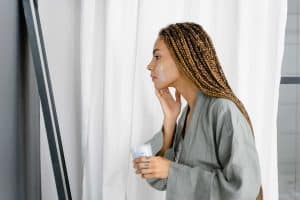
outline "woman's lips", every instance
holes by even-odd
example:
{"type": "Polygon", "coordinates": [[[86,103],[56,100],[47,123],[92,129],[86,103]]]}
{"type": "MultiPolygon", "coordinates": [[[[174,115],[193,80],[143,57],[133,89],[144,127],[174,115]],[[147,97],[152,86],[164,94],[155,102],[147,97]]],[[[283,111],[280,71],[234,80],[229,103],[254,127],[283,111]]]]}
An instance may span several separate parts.
{"type": "Polygon", "coordinates": [[[151,75],[152,80],[154,80],[158,77],[154,76],[151,75]]]}

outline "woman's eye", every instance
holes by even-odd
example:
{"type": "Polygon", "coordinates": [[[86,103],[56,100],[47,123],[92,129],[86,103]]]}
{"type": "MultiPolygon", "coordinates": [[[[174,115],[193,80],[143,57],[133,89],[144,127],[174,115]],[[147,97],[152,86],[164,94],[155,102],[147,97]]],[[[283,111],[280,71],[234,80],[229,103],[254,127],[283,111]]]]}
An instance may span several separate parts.
{"type": "Polygon", "coordinates": [[[157,60],[161,57],[159,56],[154,56],[156,59],[157,60]]]}

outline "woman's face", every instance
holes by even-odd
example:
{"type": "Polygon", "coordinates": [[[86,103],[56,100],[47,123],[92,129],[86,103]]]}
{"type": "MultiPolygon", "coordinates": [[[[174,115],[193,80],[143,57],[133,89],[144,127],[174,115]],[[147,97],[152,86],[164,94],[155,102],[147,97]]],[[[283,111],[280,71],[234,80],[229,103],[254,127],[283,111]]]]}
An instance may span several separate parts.
{"type": "Polygon", "coordinates": [[[155,42],[153,52],[153,56],[150,63],[147,66],[147,68],[151,73],[152,80],[156,89],[161,89],[174,86],[174,82],[179,79],[180,75],[174,60],[173,59],[167,47],[162,39],[158,37],[155,42]]]}

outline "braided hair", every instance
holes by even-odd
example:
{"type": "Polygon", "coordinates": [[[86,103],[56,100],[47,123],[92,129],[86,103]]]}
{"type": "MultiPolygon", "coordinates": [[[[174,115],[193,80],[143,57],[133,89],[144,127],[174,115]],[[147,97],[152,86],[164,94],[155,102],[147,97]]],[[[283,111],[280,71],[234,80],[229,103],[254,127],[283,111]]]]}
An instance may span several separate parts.
{"type": "MultiPolygon", "coordinates": [[[[254,132],[252,124],[248,114],[243,104],[234,93],[228,83],[217,56],[212,42],[209,36],[203,28],[198,24],[191,22],[183,22],[179,23],[171,24],[159,31],[159,37],[164,41],[170,52],[173,59],[178,67],[178,70],[188,77],[202,92],[209,96],[228,99],[234,102],[240,110],[248,122],[254,136],[254,132]]],[[[256,200],[263,200],[263,192],[261,186],[256,200]]]]}

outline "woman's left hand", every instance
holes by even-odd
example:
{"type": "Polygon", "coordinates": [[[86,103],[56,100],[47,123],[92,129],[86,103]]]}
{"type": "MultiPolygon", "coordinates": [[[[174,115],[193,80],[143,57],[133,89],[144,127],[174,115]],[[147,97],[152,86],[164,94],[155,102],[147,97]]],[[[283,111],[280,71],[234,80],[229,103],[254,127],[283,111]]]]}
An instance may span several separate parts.
{"type": "Polygon", "coordinates": [[[159,178],[163,179],[168,177],[169,170],[171,162],[170,160],[164,158],[159,156],[154,156],[146,157],[142,156],[144,157],[140,157],[133,160],[134,168],[137,169],[136,172],[136,174],[140,174],[142,178],[147,178],[145,179],[152,178],[159,178]]]}

